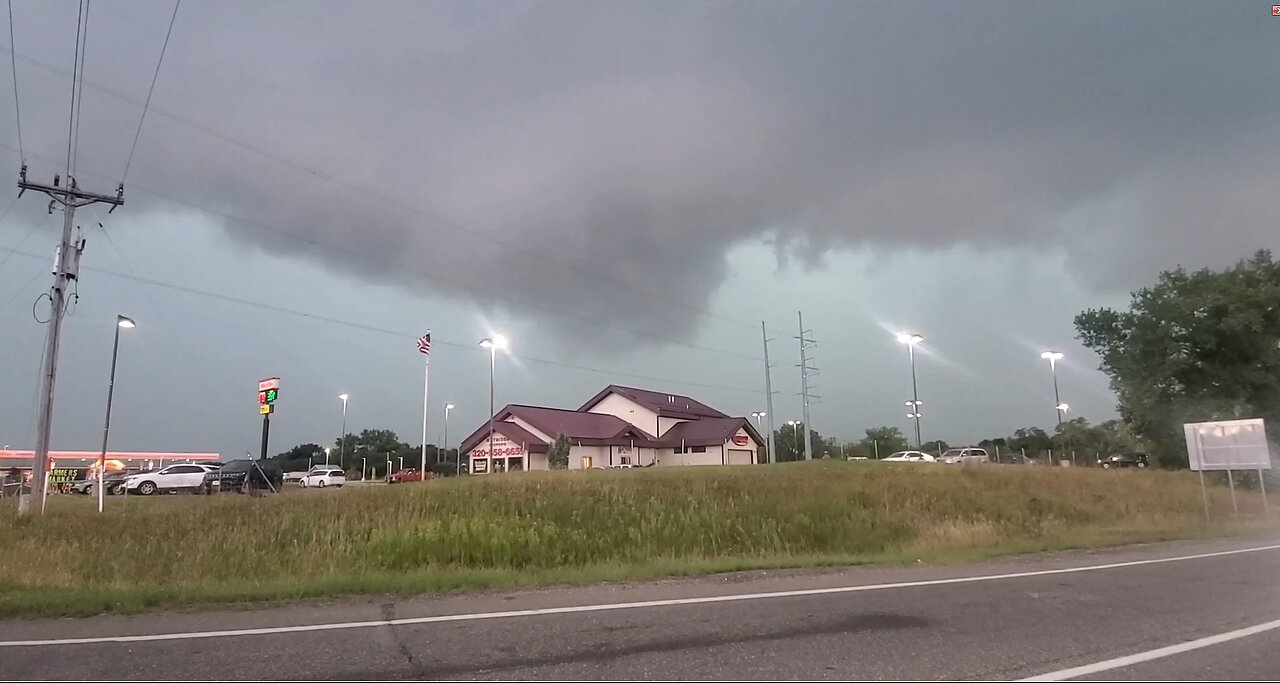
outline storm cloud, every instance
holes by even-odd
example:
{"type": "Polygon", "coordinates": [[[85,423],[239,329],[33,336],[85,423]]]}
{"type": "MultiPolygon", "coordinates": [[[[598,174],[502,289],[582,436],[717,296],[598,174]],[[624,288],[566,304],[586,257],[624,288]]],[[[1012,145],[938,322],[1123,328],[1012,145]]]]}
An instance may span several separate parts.
{"type": "MultiPolygon", "coordinates": [[[[1216,264],[1236,259],[1269,240],[1272,190],[1280,184],[1280,90],[1275,87],[1278,21],[1256,3],[795,2],[263,3],[188,3],[181,11],[129,183],[131,214],[182,206],[212,215],[245,247],[311,259],[369,281],[447,293],[532,316],[570,316],[560,331],[566,341],[642,329],[690,340],[727,271],[726,254],[733,246],[772,238],[783,257],[815,262],[834,250],[868,248],[940,250],[959,246],[1063,250],[1078,279],[1101,292],[1131,288],[1173,263],[1216,264]]],[[[172,6],[150,2],[93,7],[81,183],[115,186],[172,6]]],[[[75,25],[72,3],[16,3],[23,124],[33,174],[59,170],[70,50],[47,39],[75,25]]]]}

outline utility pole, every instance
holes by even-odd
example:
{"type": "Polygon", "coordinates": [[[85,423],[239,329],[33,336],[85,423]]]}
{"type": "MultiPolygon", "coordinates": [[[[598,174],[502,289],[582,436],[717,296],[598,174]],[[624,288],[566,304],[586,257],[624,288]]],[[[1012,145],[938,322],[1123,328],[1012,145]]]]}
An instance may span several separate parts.
{"type": "Polygon", "coordinates": [[[54,282],[49,294],[50,302],[50,316],[42,369],[36,443],[30,491],[19,495],[19,515],[31,514],[30,492],[36,492],[41,496],[40,512],[44,512],[45,502],[44,496],[53,412],[57,365],[67,289],[70,282],[78,280],[79,261],[86,243],[75,223],[75,212],[77,208],[99,203],[111,205],[109,213],[123,204],[123,182],[118,187],[114,196],[81,191],[74,177],[68,173],[65,185],[61,184],[61,180],[56,173],[52,185],[29,182],[27,178],[27,167],[25,163],[20,167],[19,198],[30,189],[50,196],[49,213],[53,212],[55,204],[61,206],[64,213],[64,222],[60,242],[55,255],[53,270],[54,282]]]}
{"type": "Polygon", "coordinates": [[[774,366],[770,364],[768,346],[771,340],[767,335],[764,321],[761,321],[762,336],[763,340],[766,399],[766,414],[769,424],[769,431],[767,441],[767,453],[766,462],[778,462],[775,447],[775,413],[773,403],[774,392],[771,387],[771,368],[774,366]]]}
{"type": "Polygon", "coordinates": [[[812,330],[806,330],[803,323],[802,312],[797,311],[800,333],[798,337],[800,348],[800,364],[802,388],[801,394],[802,402],[802,417],[805,429],[804,450],[805,460],[812,460],[812,433],[810,417],[810,404],[821,398],[812,393],[812,388],[809,382],[810,378],[819,374],[818,369],[810,364],[810,359],[807,352],[818,345],[812,338],[812,330]]]}

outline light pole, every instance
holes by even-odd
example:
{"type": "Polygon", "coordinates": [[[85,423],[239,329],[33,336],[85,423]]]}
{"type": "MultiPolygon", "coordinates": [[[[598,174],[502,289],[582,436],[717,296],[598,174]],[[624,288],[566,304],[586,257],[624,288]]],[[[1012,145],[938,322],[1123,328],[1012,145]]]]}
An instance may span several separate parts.
{"type": "Polygon", "coordinates": [[[508,339],[498,333],[480,340],[479,345],[483,348],[489,350],[491,362],[490,367],[490,384],[489,409],[490,407],[488,450],[489,450],[490,466],[488,471],[492,472],[494,450],[494,442],[495,394],[494,389],[495,383],[496,351],[508,348],[508,339]]]}
{"type": "Polygon", "coordinates": [[[1057,415],[1057,422],[1060,426],[1063,421],[1063,417],[1069,406],[1061,401],[1059,394],[1058,384],[1056,376],[1056,362],[1064,357],[1063,353],[1055,351],[1046,351],[1041,353],[1041,358],[1048,360],[1050,364],[1054,390],[1055,408],[1057,415]]]}
{"type": "Polygon", "coordinates": [[[404,467],[403,462],[403,456],[398,456],[399,464],[399,471],[403,471],[404,467]]]}
{"type": "Polygon", "coordinates": [[[98,480],[97,484],[98,504],[98,510],[101,514],[104,510],[105,466],[114,389],[120,334],[120,329],[131,329],[137,326],[135,321],[128,317],[121,315],[117,315],[110,372],[102,448],[98,464],[98,480]]]}
{"type": "MultiPolygon", "coordinates": [[[[349,395],[344,393],[337,396],[342,402],[342,424],[340,434],[340,460],[339,458],[340,467],[344,465],[345,449],[346,421],[349,395]]],[[[329,464],[328,459],[326,459],[326,465],[329,464]]]]}
{"type": "Polygon", "coordinates": [[[324,450],[325,456],[325,463],[328,467],[330,460],[330,456],[331,448],[327,446],[324,450]]]}
{"type": "Polygon", "coordinates": [[[761,420],[767,413],[763,411],[756,411],[751,413],[751,416],[756,419],[757,423],[758,431],[761,427],[761,420]]]}
{"type": "Polygon", "coordinates": [[[785,424],[793,428],[793,455],[799,455],[799,445],[798,428],[801,423],[799,420],[788,420],[785,424]]]}
{"type": "MultiPolygon", "coordinates": [[[[448,434],[448,423],[450,412],[457,407],[451,403],[446,403],[444,410],[443,447],[443,453],[440,458],[446,458],[449,447],[448,434]]],[[[456,475],[460,475],[460,457],[456,463],[456,475]]]]}
{"type": "Polygon", "coordinates": [[[367,457],[361,457],[362,464],[361,477],[361,482],[366,481],[367,477],[366,476],[366,463],[367,457]]]}
{"type": "Polygon", "coordinates": [[[924,341],[923,336],[913,333],[901,333],[896,336],[898,342],[908,345],[912,380],[912,401],[907,404],[910,410],[907,416],[914,421],[916,437],[917,450],[921,449],[922,443],[920,420],[922,416],[920,408],[923,402],[919,400],[914,355],[914,349],[916,345],[924,341]]]}

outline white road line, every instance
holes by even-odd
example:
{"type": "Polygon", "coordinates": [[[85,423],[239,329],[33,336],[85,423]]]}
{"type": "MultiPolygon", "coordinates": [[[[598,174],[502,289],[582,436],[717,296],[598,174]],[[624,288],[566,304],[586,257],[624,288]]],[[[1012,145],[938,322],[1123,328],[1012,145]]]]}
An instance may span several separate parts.
{"type": "Polygon", "coordinates": [[[1077,573],[1193,560],[1275,550],[1280,550],[1280,544],[1189,555],[1074,567],[941,579],[772,592],[587,605],[480,613],[469,613],[383,620],[227,630],[35,640],[0,641],[0,647],[21,647],[166,641],[268,635],[375,627],[413,625],[633,609],[721,603],[793,597],[800,597],[970,583],[1077,573]]]}
{"type": "Polygon", "coordinates": [[[1144,652],[1022,679],[1022,681],[1062,681],[1082,676],[1103,672],[1211,646],[1280,628],[1280,619],[1253,626],[1185,642],[1144,652]]]}

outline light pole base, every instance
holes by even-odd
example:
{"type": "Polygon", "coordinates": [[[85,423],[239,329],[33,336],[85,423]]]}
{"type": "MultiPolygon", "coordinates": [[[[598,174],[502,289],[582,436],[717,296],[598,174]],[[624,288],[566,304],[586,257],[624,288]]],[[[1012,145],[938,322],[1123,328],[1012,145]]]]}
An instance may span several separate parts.
{"type": "Polygon", "coordinates": [[[28,492],[19,492],[18,509],[18,515],[26,515],[30,513],[32,495],[28,492]]]}

